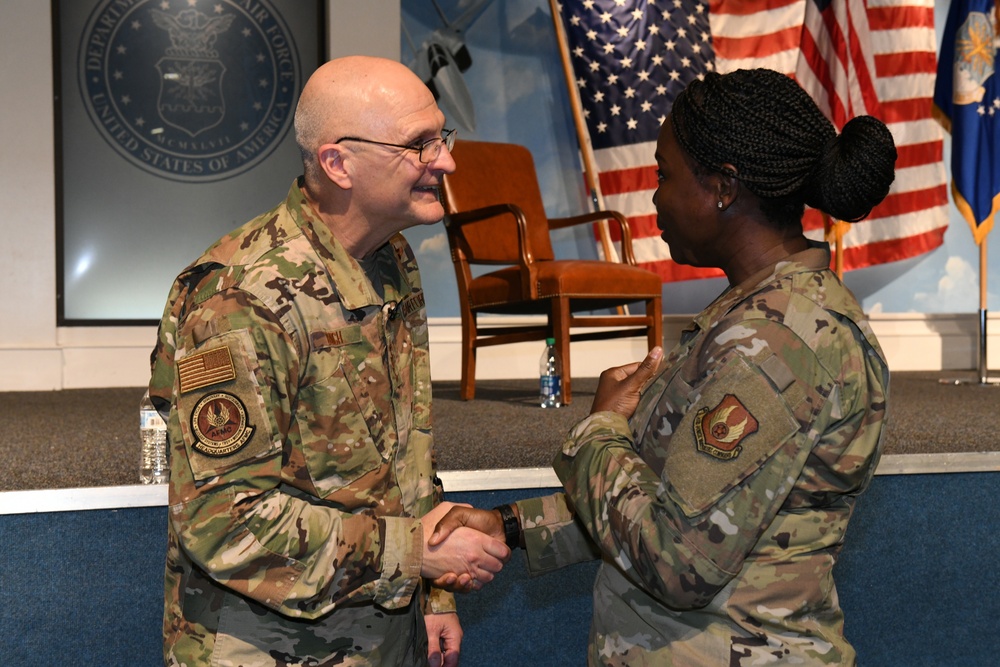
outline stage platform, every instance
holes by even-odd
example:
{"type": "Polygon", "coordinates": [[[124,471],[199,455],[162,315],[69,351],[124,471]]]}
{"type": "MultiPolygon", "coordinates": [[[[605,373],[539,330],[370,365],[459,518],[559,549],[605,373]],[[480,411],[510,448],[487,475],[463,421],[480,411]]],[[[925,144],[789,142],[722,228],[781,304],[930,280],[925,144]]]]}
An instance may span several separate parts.
{"type": "MultiPolygon", "coordinates": [[[[139,388],[0,394],[0,450],[6,464],[0,484],[0,606],[17,612],[0,615],[0,664],[160,665],[167,487],[136,485],[139,388]]],[[[860,666],[909,667],[992,664],[1000,653],[1000,636],[993,625],[1000,614],[1000,576],[994,562],[1000,547],[1000,386],[940,383],[941,379],[975,380],[970,373],[894,373],[884,454],[871,489],[860,498],[835,575],[849,639],[857,649],[860,666]]],[[[559,490],[549,464],[566,430],[588,412],[596,380],[574,380],[575,403],[555,411],[535,406],[535,382],[480,382],[475,402],[459,401],[457,383],[435,383],[435,430],[441,473],[448,499],[484,507],[559,490]]],[[[574,667],[584,664],[595,562],[574,566],[546,576],[528,578],[519,552],[496,581],[478,593],[458,598],[464,632],[463,667],[529,664],[541,667],[574,667]]]]}

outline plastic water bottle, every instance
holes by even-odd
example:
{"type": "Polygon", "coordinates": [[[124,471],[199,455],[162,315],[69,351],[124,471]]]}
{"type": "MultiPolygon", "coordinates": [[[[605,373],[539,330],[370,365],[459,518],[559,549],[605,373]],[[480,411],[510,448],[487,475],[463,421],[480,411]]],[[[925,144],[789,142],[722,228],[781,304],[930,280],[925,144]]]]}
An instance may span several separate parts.
{"type": "Polygon", "coordinates": [[[168,481],[169,471],[167,463],[166,428],[164,421],[153,405],[147,390],[140,403],[140,428],[141,448],[139,477],[142,484],[162,484],[168,481]]]}
{"type": "Polygon", "coordinates": [[[561,362],[555,344],[555,338],[547,338],[545,349],[540,360],[540,404],[542,408],[557,408],[561,406],[562,402],[561,362]]]}

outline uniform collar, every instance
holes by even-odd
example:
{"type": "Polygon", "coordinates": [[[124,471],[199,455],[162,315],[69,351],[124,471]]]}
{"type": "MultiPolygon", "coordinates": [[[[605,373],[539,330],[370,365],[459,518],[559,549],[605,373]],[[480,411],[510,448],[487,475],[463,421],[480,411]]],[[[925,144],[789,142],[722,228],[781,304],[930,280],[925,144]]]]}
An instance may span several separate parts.
{"type": "Polygon", "coordinates": [[[761,270],[741,283],[726,290],[711,304],[695,317],[694,323],[700,328],[704,330],[711,326],[711,323],[733,308],[748,295],[757,291],[764,285],[776,282],[788,276],[798,273],[829,269],[831,258],[829,244],[808,240],[809,247],[780,260],[774,264],[761,270]]]}
{"type": "MultiPolygon", "coordinates": [[[[350,310],[373,306],[382,306],[384,302],[373,285],[370,278],[356,259],[347,252],[318,214],[306,197],[302,189],[303,180],[300,176],[291,186],[286,201],[286,205],[295,223],[321,256],[343,306],[350,310]]],[[[373,256],[375,265],[384,266],[389,262],[397,263],[392,243],[388,242],[376,250],[373,256]]]]}

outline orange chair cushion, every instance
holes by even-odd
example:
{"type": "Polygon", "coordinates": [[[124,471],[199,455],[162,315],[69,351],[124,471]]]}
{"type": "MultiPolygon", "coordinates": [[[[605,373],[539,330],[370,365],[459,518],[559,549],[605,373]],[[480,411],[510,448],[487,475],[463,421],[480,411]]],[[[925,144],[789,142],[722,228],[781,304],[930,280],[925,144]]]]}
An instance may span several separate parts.
{"type": "MultiPolygon", "coordinates": [[[[535,263],[538,299],[546,299],[558,296],[566,296],[572,299],[593,299],[605,301],[611,304],[621,304],[660,296],[662,292],[661,281],[656,274],[634,266],[591,260],[558,260],[535,263]]],[[[472,309],[493,312],[505,312],[504,305],[521,302],[515,312],[525,312],[523,301],[530,300],[530,291],[522,282],[522,271],[515,266],[482,275],[472,280],[469,287],[469,302],[472,309]]],[[[543,300],[530,312],[547,312],[549,306],[543,300]]],[[[592,307],[602,307],[593,303],[592,307]]]]}

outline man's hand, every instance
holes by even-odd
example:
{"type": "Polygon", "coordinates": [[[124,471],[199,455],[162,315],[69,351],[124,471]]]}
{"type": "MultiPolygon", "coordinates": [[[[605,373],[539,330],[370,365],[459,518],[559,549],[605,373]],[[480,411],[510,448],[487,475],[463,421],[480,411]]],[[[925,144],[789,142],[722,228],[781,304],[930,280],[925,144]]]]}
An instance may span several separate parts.
{"type": "MultiPolygon", "coordinates": [[[[445,537],[441,537],[431,542],[432,534],[443,516],[452,508],[461,507],[444,501],[423,517],[424,552],[421,575],[434,581],[435,585],[458,591],[478,590],[482,585],[491,581],[496,573],[500,571],[510,556],[510,551],[504,542],[474,528],[461,525],[445,537]]],[[[500,535],[503,534],[501,524],[500,535]]]]}
{"type": "Polygon", "coordinates": [[[428,640],[428,667],[457,667],[459,663],[460,649],[463,633],[457,613],[443,613],[441,614],[428,614],[424,616],[428,640]]]}
{"type": "Polygon", "coordinates": [[[605,411],[615,412],[627,418],[631,417],[636,409],[643,390],[658,370],[663,357],[663,350],[658,346],[652,349],[643,361],[605,370],[601,375],[590,413],[605,411]]]}

